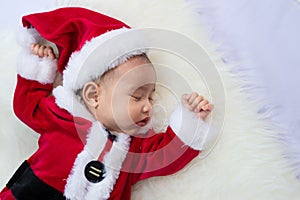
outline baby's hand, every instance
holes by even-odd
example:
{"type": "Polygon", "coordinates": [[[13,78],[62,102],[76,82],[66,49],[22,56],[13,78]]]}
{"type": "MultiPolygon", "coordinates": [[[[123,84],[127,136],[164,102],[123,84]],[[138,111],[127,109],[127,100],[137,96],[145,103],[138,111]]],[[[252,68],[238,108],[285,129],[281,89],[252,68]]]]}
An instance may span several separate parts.
{"type": "Polygon", "coordinates": [[[53,50],[52,47],[48,46],[46,46],[38,44],[32,44],[31,46],[31,50],[33,54],[37,55],[41,58],[43,57],[47,57],[51,59],[55,59],[55,55],[53,50]]]}
{"type": "Polygon", "coordinates": [[[204,120],[207,116],[212,110],[213,109],[213,105],[209,103],[209,101],[205,99],[197,93],[195,92],[191,93],[193,94],[184,94],[182,97],[182,99],[183,105],[191,111],[195,113],[198,117],[204,120]]]}

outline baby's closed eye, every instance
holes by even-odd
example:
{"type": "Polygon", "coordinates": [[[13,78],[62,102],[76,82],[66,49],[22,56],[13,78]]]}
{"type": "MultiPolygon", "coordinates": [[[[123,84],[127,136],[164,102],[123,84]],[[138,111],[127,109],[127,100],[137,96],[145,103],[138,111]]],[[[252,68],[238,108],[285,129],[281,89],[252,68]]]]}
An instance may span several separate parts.
{"type": "Polygon", "coordinates": [[[137,95],[131,94],[133,95],[129,95],[135,100],[138,101],[142,99],[142,96],[141,95],[137,95]]]}
{"type": "Polygon", "coordinates": [[[153,102],[154,100],[152,95],[150,96],[143,94],[131,94],[130,96],[133,100],[138,101],[145,100],[143,99],[148,99],[148,101],[153,102]]]}

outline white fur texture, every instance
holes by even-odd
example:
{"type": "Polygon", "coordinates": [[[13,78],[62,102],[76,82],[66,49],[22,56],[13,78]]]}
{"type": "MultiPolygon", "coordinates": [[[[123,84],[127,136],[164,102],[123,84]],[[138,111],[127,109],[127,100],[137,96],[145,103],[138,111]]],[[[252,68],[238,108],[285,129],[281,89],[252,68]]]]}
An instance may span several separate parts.
{"type": "Polygon", "coordinates": [[[45,84],[49,83],[53,83],[55,77],[57,66],[57,60],[48,58],[49,57],[44,57],[40,58],[39,56],[32,54],[31,49],[31,45],[40,42],[39,44],[43,43],[41,38],[39,34],[33,29],[24,28],[19,30],[18,36],[19,36],[18,40],[21,47],[21,53],[19,54],[17,66],[17,73],[21,75],[24,78],[31,80],[35,80],[41,83],[45,84]]]}
{"type": "Polygon", "coordinates": [[[208,131],[209,125],[205,122],[197,117],[193,112],[191,112],[181,104],[179,104],[172,114],[170,118],[170,125],[175,133],[176,133],[183,142],[194,149],[201,150],[203,150],[204,144],[208,135],[208,131]]]}
{"type": "Polygon", "coordinates": [[[119,176],[122,165],[123,162],[126,157],[127,153],[129,149],[130,141],[131,140],[129,136],[121,133],[120,134],[119,132],[117,141],[114,142],[112,147],[110,151],[104,157],[104,158],[103,162],[106,167],[106,177],[100,182],[95,184],[91,184],[89,188],[88,187],[88,192],[85,198],[86,199],[95,199],[104,200],[109,198],[110,194],[113,189],[115,183],[119,176]]]}
{"type": "Polygon", "coordinates": [[[105,146],[107,139],[106,135],[103,129],[101,124],[97,122],[94,122],[87,136],[87,144],[82,151],[77,157],[75,161],[74,165],[68,178],[64,193],[68,199],[84,199],[88,190],[89,182],[85,177],[84,174],[85,167],[89,162],[93,160],[97,160],[98,157],[105,146]],[[95,143],[92,141],[100,141],[103,143],[95,143]]]}
{"type": "Polygon", "coordinates": [[[78,156],[75,161],[75,163],[71,173],[68,178],[65,190],[65,196],[69,199],[75,200],[76,199],[80,200],[85,199],[99,199],[104,200],[108,198],[119,175],[122,164],[127,154],[129,148],[130,142],[130,136],[120,133],[119,133],[115,142],[114,140],[111,150],[105,154],[103,161],[102,161],[106,168],[105,178],[101,182],[97,183],[89,183],[84,175],[84,171],[85,167],[90,161],[97,160],[100,154],[105,146],[107,139],[106,134],[107,134],[102,125],[98,122],[94,122],[88,135],[87,142],[82,152],[78,156]],[[94,141],[101,141],[101,143],[97,142],[94,141]]]}
{"type": "Polygon", "coordinates": [[[78,200],[85,199],[85,196],[87,192],[87,188],[89,184],[89,181],[85,178],[84,173],[85,166],[94,158],[89,152],[90,151],[82,151],[77,157],[71,172],[67,180],[67,183],[65,187],[64,195],[65,195],[67,199],[72,199],[78,200]]]}
{"type": "Polygon", "coordinates": [[[68,89],[68,88],[62,86],[58,86],[53,90],[53,94],[55,97],[56,104],[61,108],[62,108],[66,110],[74,116],[81,117],[82,117],[91,121],[95,121],[94,117],[92,115],[86,108],[84,104],[80,101],[79,97],[75,95],[73,91],[68,89]]]}

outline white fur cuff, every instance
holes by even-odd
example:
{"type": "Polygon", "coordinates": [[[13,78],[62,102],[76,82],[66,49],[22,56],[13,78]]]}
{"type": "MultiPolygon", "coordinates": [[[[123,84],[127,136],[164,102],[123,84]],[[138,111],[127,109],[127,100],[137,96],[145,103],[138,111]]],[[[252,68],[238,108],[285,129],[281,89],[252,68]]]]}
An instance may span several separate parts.
{"type": "Polygon", "coordinates": [[[208,134],[208,124],[201,119],[197,117],[194,113],[190,111],[181,104],[177,106],[177,107],[170,117],[170,126],[179,138],[186,144],[192,148],[198,150],[203,150],[204,145],[208,134]]]}
{"type": "Polygon", "coordinates": [[[39,58],[38,56],[27,53],[23,50],[19,58],[17,66],[17,73],[21,75],[24,78],[31,80],[35,80],[43,84],[52,83],[53,83],[56,74],[57,64],[57,60],[52,60],[48,58],[39,58]]]}
{"type": "Polygon", "coordinates": [[[21,75],[24,78],[31,80],[35,80],[41,83],[45,84],[49,83],[53,83],[55,76],[57,68],[57,59],[53,60],[46,57],[40,59],[38,56],[31,53],[31,45],[35,43],[44,44],[45,40],[37,33],[35,29],[29,29],[25,28],[21,30],[18,38],[18,42],[21,47],[21,50],[18,58],[17,67],[17,73],[21,75]]]}

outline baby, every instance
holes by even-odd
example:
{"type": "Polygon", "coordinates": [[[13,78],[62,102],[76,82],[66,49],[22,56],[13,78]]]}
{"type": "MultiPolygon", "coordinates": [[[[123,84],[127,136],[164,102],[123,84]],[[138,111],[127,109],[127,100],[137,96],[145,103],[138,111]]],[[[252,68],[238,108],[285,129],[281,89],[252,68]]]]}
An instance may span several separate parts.
{"type": "MultiPolygon", "coordinates": [[[[74,8],[61,8],[53,11],[25,16],[22,23],[29,28],[25,32],[30,39],[23,44],[26,57],[18,69],[18,80],[14,96],[14,110],[17,117],[39,134],[39,147],[35,153],[19,167],[0,194],[0,200],[21,199],[47,199],[51,200],[66,199],[130,199],[132,185],[141,180],[152,177],[170,175],[180,170],[201,152],[199,140],[204,129],[188,130],[184,133],[178,128],[179,114],[175,111],[171,117],[171,122],[164,133],[156,133],[150,128],[153,97],[155,90],[156,74],[153,66],[143,50],[133,51],[127,51],[133,42],[133,38],[122,41],[121,46],[113,48],[112,53],[126,47],[126,52],[117,62],[101,64],[108,56],[107,51],[103,51],[103,38],[112,39],[111,35],[122,33],[128,33],[129,29],[127,25],[115,19],[87,9],[74,8]],[[56,57],[51,47],[42,45],[37,42],[43,40],[42,36],[57,45],[60,57],[56,57]],[[56,69],[63,73],[62,83],[60,83],[61,76],[56,69]],[[96,47],[88,48],[94,43],[96,47]],[[101,66],[109,66],[102,70],[101,66]],[[92,26],[91,32],[87,27],[92,26]]],[[[201,125],[214,106],[197,93],[182,95],[182,118],[191,119],[196,117],[201,125]]],[[[140,43],[136,42],[134,48],[141,47],[140,43]]]]}
{"type": "MultiPolygon", "coordinates": [[[[124,132],[129,135],[134,135],[138,133],[139,128],[147,125],[150,120],[150,115],[153,103],[153,95],[155,91],[156,74],[154,68],[146,54],[140,54],[129,59],[125,62],[106,72],[96,80],[87,82],[79,93],[89,111],[91,112],[95,119],[99,121],[112,133],[124,132]],[[117,99],[118,103],[114,107],[112,106],[113,98],[117,99]]],[[[184,94],[182,97],[182,104],[189,110],[202,120],[204,120],[214,107],[211,103],[195,92],[191,94],[184,94]]],[[[31,48],[32,49],[32,53],[40,57],[47,57],[50,59],[55,59],[55,55],[52,48],[37,44],[33,44],[31,48]]],[[[60,74],[56,79],[60,79],[60,74]]]]}

